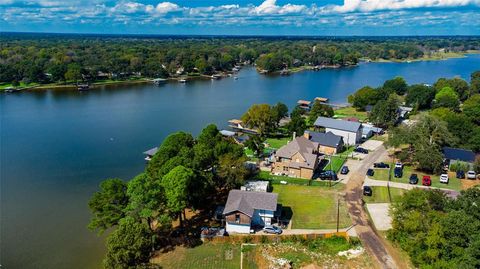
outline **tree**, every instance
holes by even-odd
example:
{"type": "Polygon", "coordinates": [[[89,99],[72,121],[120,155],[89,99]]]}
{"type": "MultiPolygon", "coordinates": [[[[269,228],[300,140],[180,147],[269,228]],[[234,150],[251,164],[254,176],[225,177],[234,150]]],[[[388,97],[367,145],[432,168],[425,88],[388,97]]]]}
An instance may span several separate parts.
{"type": "Polygon", "coordinates": [[[446,121],[448,129],[457,139],[457,143],[460,145],[467,145],[470,138],[474,133],[475,126],[467,116],[463,114],[457,113],[450,113],[445,116],[444,120],[446,121]]]}
{"type": "Polygon", "coordinates": [[[123,269],[134,268],[139,265],[148,262],[152,245],[152,235],[146,224],[137,221],[131,217],[126,217],[120,220],[118,228],[107,237],[107,250],[106,257],[103,262],[105,268],[123,269]]]}
{"type": "Polygon", "coordinates": [[[224,186],[230,189],[233,188],[238,187],[243,184],[245,179],[248,174],[248,172],[246,168],[245,163],[247,161],[246,157],[237,158],[237,157],[230,153],[224,155],[220,157],[218,171],[218,175],[222,180],[221,186],[224,186]]]}
{"type": "Polygon", "coordinates": [[[280,102],[279,102],[271,108],[271,114],[272,119],[277,127],[281,119],[287,116],[288,116],[288,107],[284,104],[280,102]]]}
{"type": "Polygon", "coordinates": [[[442,88],[448,87],[452,88],[459,98],[460,100],[464,100],[470,96],[470,94],[469,87],[467,82],[460,78],[456,78],[450,79],[440,78],[434,84],[434,88],[436,89],[437,93],[444,89],[442,88]]]}
{"type": "Polygon", "coordinates": [[[358,90],[353,94],[348,96],[348,102],[354,106],[356,108],[360,110],[365,110],[365,106],[370,105],[375,105],[377,101],[377,98],[378,94],[376,90],[368,86],[367,86],[358,90]]]}
{"type": "Polygon", "coordinates": [[[476,94],[480,93],[480,71],[476,71],[471,74],[471,80],[470,84],[471,94],[476,94]]]}
{"type": "Polygon", "coordinates": [[[383,127],[393,126],[398,118],[398,114],[399,102],[396,95],[392,94],[385,102],[378,102],[373,108],[369,116],[369,120],[376,125],[383,127]]]}
{"type": "Polygon", "coordinates": [[[463,113],[473,121],[478,124],[480,124],[480,94],[475,94],[469,98],[465,101],[462,107],[463,113]]]}
{"type": "Polygon", "coordinates": [[[253,135],[249,137],[249,139],[245,142],[245,146],[252,150],[257,157],[259,157],[263,156],[264,145],[263,143],[264,139],[261,136],[253,135]]]}
{"type": "Polygon", "coordinates": [[[271,107],[267,104],[253,104],[248,110],[242,117],[242,121],[250,128],[257,128],[260,134],[261,135],[265,135],[269,133],[272,129],[274,122],[272,116],[271,107]]]}
{"type": "Polygon", "coordinates": [[[418,169],[425,171],[437,173],[441,172],[442,166],[443,156],[439,146],[435,144],[426,144],[424,140],[415,144],[415,150],[414,159],[418,164],[418,169]]]}
{"type": "Polygon", "coordinates": [[[408,85],[407,84],[404,78],[400,77],[395,77],[395,78],[385,81],[383,85],[383,88],[388,89],[394,92],[398,95],[403,95],[406,93],[408,85]]]}
{"type": "Polygon", "coordinates": [[[127,194],[130,202],[127,207],[126,210],[130,215],[137,216],[141,219],[145,220],[151,229],[155,231],[154,222],[164,211],[164,204],[165,202],[163,189],[158,179],[149,178],[145,173],[141,173],[132,179],[128,184],[127,194]]]}
{"type": "Polygon", "coordinates": [[[76,82],[82,78],[81,73],[81,68],[79,64],[77,63],[72,63],[67,66],[67,70],[64,76],[66,80],[72,80],[76,82]]]}
{"type": "Polygon", "coordinates": [[[89,229],[94,230],[98,230],[101,235],[106,229],[118,224],[118,221],[124,217],[124,210],[128,203],[128,198],[126,194],[127,186],[121,179],[107,179],[100,183],[100,191],[94,193],[94,194],[88,203],[89,208],[94,215],[88,226],[89,229]]]}
{"type": "Polygon", "coordinates": [[[312,108],[309,113],[309,117],[308,119],[311,125],[312,124],[316,121],[315,120],[320,116],[325,117],[333,117],[334,113],[333,109],[331,106],[324,104],[323,104],[317,100],[316,100],[313,105],[312,108]]]}
{"type": "Polygon", "coordinates": [[[458,96],[452,88],[448,87],[445,87],[439,91],[435,96],[434,105],[434,107],[445,107],[449,108],[453,110],[458,110],[460,102],[458,96]]]}
{"type": "Polygon", "coordinates": [[[188,198],[188,193],[189,185],[194,179],[194,172],[190,169],[183,166],[177,166],[166,175],[163,178],[161,183],[164,189],[165,196],[166,200],[166,205],[169,211],[173,215],[178,216],[181,224],[182,224],[182,219],[181,214],[187,206],[188,198]]]}
{"type": "Polygon", "coordinates": [[[422,84],[417,84],[409,87],[408,86],[407,95],[405,101],[407,105],[415,107],[418,109],[422,110],[423,109],[427,109],[431,107],[431,104],[435,96],[435,89],[432,87],[426,86],[422,84]]]}
{"type": "Polygon", "coordinates": [[[290,116],[291,120],[286,127],[290,134],[295,133],[298,135],[302,135],[306,129],[307,128],[305,120],[302,116],[301,114],[303,109],[296,107],[292,112],[290,116]]]}

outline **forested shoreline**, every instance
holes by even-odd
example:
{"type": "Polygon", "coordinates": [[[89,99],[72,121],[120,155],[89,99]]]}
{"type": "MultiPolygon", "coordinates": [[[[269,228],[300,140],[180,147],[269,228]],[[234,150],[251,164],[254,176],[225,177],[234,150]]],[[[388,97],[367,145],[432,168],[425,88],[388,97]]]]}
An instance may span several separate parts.
{"type": "Polygon", "coordinates": [[[356,65],[361,60],[373,61],[386,60],[396,61],[421,59],[439,53],[465,53],[471,50],[480,50],[480,37],[416,37],[387,39],[375,37],[353,38],[303,38],[281,39],[257,37],[253,38],[227,37],[198,37],[184,38],[174,37],[122,36],[13,34],[4,33],[0,37],[0,84],[16,86],[34,84],[69,84],[81,82],[91,82],[118,81],[143,78],[173,78],[177,77],[209,75],[234,71],[237,65],[254,64],[258,71],[264,73],[275,72],[286,69],[291,70],[308,67],[339,67],[356,65]]]}

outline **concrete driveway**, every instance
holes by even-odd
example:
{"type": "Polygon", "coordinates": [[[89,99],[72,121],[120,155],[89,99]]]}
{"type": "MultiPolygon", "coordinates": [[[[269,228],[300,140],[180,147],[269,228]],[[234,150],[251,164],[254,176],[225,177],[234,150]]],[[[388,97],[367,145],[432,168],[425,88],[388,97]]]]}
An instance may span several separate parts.
{"type": "Polygon", "coordinates": [[[364,148],[370,151],[373,151],[382,145],[383,143],[382,141],[374,140],[372,140],[370,139],[361,144],[360,147],[364,148]]]}
{"type": "Polygon", "coordinates": [[[392,228],[392,219],[389,213],[389,209],[390,203],[370,203],[366,205],[369,213],[374,223],[376,229],[380,231],[383,231],[388,230],[392,228]]]}

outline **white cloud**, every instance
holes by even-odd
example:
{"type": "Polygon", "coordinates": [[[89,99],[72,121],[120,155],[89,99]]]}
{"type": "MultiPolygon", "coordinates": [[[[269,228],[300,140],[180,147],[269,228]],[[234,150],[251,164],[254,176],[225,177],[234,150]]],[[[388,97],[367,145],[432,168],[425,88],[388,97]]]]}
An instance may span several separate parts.
{"type": "Polygon", "coordinates": [[[254,12],[258,14],[270,14],[268,15],[277,14],[284,14],[299,13],[308,9],[305,5],[303,5],[287,4],[282,6],[280,6],[276,4],[276,0],[265,0],[263,3],[258,6],[254,8],[254,12]]]}
{"type": "Polygon", "coordinates": [[[470,5],[480,5],[480,0],[344,0],[344,5],[332,5],[328,6],[323,9],[324,11],[344,13],[345,12],[370,12],[384,10],[399,10],[404,9],[442,7],[462,7],[470,5]]]}
{"type": "Polygon", "coordinates": [[[164,14],[180,10],[180,8],[177,4],[169,2],[161,2],[156,6],[155,11],[160,14],[164,14]]]}

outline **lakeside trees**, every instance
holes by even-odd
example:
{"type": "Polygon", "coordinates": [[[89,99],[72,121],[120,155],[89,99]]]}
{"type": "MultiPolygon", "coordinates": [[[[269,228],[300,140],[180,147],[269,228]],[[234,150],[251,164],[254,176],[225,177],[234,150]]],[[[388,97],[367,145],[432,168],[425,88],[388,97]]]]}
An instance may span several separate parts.
{"type": "Polygon", "coordinates": [[[107,239],[107,252],[104,262],[105,268],[130,268],[147,263],[153,247],[161,247],[162,238],[167,240],[171,231],[173,219],[179,218],[181,224],[185,221],[184,210],[188,208],[206,210],[215,202],[215,198],[230,189],[241,185],[248,176],[248,171],[245,166],[245,157],[243,148],[230,139],[222,137],[215,125],[207,125],[196,139],[188,133],[180,132],[172,134],[165,139],[143,173],[139,174],[127,183],[117,179],[108,179],[100,184],[101,190],[95,193],[88,204],[93,214],[89,228],[104,231],[110,228],[114,228],[107,239]]]}
{"type": "MultiPolygon", "coordinates": [[[[355,65],[361,58],[376,59],[415,59],[442,49],[446,51],[463,52],[469,49],[480,49],[480,39],[474,37],[468,38],[407,38],[389,39],[375,38],[313,39],[233,38],[167,38],[110,36],[106,37],[92,36],[62,35],[45,37],[40,35],[24,34],[4,34],[0,39],[0,83],[26,82],[45,83],[84,80],[91,81],[110,79],[124,79],[137,76],[148,77],[167,77],[182,74],[203,74],[210,75],[218,71],[229,71],[238,63],[255,63],[258,69],[270,71],[277,71],[286,67],[328,65],[342,66],[355,65]]],[[[463,85],[450,85],[458,81],[450,81],[449,86],[459,91],[460,98],[468,98],[463,85]]],[[[384,88],[397,87],[400,80],[393,80],[386,84],[384,88]]],[[[478,92],[478,81],[471,90],[478,92]]],[[[401,94],[404,88],[396,88],[397,94],[401,94]]]]}

